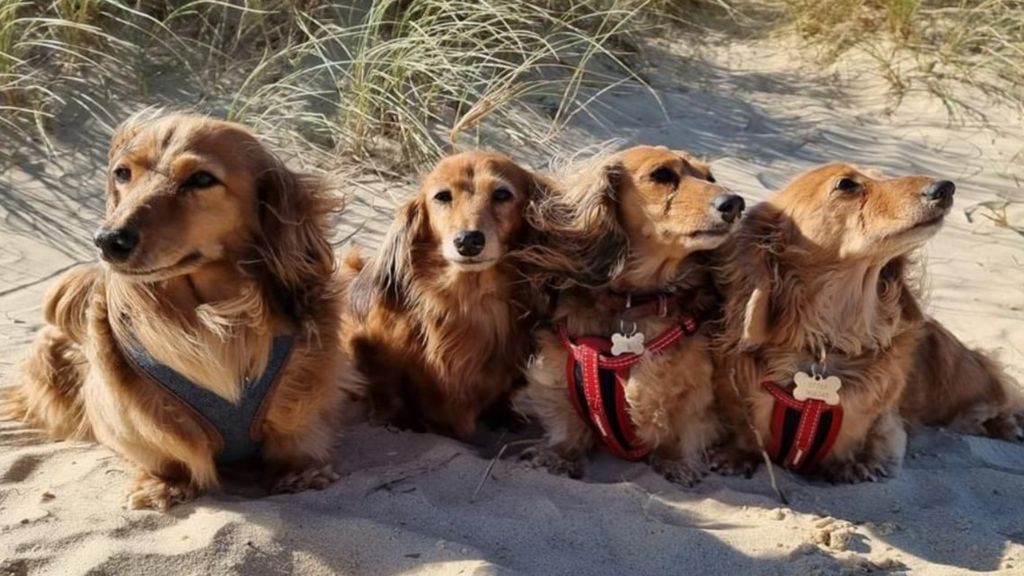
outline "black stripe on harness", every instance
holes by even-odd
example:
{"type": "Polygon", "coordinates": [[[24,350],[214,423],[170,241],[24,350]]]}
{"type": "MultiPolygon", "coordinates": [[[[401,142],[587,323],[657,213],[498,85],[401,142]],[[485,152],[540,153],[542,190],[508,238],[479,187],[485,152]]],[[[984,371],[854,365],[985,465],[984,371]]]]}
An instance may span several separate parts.
{"type": "Polygon", "coordinates": [[[623,424],[619,420],[619,409],[616,402],[617,394],[616,387],[620,385],[617,373],[613,370],[599,369],[598,372],[601,389],[601,400],[612,432],[618,442],[625,447],[632,447],[626,438],[622,428],[623,424]]]}
{"type": "MultiPolygon", "coordinates": [[[[783,428],[778,457],[784,459],[791,449],[796,437],[802,416],[801,411],[786,407],[783,424],[783,428]]],[[[833,412],[826,411],[821,414],[819,426],[817,427],[811,449],[807,455],[803,457],[803,462],[813,462],[827,440],[833,423],[833,412]]]]}

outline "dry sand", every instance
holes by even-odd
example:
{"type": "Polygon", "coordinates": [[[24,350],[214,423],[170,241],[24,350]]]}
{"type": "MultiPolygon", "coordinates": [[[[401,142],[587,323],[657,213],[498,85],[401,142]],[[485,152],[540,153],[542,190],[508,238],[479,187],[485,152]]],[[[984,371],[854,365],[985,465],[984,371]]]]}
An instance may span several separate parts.
{"type": "MultiPolygon", "coordinates": [[[[763,468],[752,480],[710,477],[693,491],[672,486],[644,466],[596,456],[582,482],[528,469],[511,457],[500,460],[475,499],[471,498],[501,440],[492,436],[471,447],[445,438],[354,425],[345,430],[335,455],[345,478],[326,491],[266,498],[237,487],[161,514],[124,508],[130,469],[105,448],[83,443],[49,443],[15,423],[0,423],[0,574],[430,573],[629,574],[821,574],[897,572],[944,575],[979,572],[1024,573],[1024,446],[931,431],[914,436],[900,477],[884,483],[834,487],[783,474],[780,481],[792,504],[784,507],[775,499],[763,468]]],[[[997,107],[986,108],[990,122],[950,126],[940,101],[917,95],[889,115],[883,87],[870,74],[835,82],[801,68],[789,48],[765,44],[709,46],[699,60],[681,58],[682,48],[667,48],[651,71],[665,114],[647,94],[633,92],[610,96],[603,111],[614,132],[583,120],[560,139],[567,150],[616,136],[628,143],[662,143],[708,155],[718,178],[752,201],[764,197],[800,169],[841,158],[894,173],[924,173],[958,182],[956,209],[927,251],[931,312],[970,344],[995,350],[1018,379],[1024,374],[1024,237],[981,217],[969,223],[964,211],[977,203],[1024,197],[1021,187],[1024,134],[1020,117],[997,107]]],[[[100,214],[106,134],[92,122],[74,123],[56,135],[60,154],[51,162],[29,149],[17,166],[0,167],[0,369],[7,378],[41,322],[40,298],[50,279],[73,263],[92,258],[88,240],[100,214]]],[[[394,203],[386,195],[372,202],[355,200],[340,226],[340,238],[356,231],[360,244],[375,246],[394,203]]]]}

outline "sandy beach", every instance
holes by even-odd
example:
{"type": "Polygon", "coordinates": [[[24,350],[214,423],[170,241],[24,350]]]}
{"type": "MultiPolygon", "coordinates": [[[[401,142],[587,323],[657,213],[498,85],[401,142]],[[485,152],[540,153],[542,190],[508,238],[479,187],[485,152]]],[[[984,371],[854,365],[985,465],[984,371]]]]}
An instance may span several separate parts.
{"type": "MultiPolygon", "coordinates": [[[[269,497],[241,483],[165,513],[127,510],[125,500],[131,469],[104,447],[76,442],[47,443],[40,434],[13,422],[0,424],[0,575],[155,574],[841,574],[908,573],[942,576],[977,572],[1024,575],[1024,446],[930,429],[913,435],[901,474],[885,483],[836,487],[780,472],[779,482],[790,504],[778,501],[763,467],[752,479],[711,476],[691,491],[672,485],[643,465],[624,463],[602,453],[589,462],[584,480],[572,480],[529,468],[516,459],[530,435],[483,434],[473,446],[437,436],[387,430],[356,422],[343,428],[334,459],[344,478],[325,491],[269,497]],[[484,476],[503,443],[514,443],[484,476]]],[[[554,143],[565,154],[615,138],[626,144],[651,143],[686,149],[710,159],[716,178],[753,204],[808,166],[839,159],[897,174],[927,174],[957,182],[955,209],[921,256],[927,271],[927,310],[969,344],[994,351],[1013,376],[1024,381],[1024,235],[992,221],[1004,200],[1024,200],[1024,126],[1018,113],[965,93],[988,117],[952,123],[940,99],[924,94],[909,94],[897,108],[877,77],[845,70],[808,70],[789,45],[763,40],[732,44],[709,42],[697,52],[668,42],[655,46],[648,73],[658,100],[645,90],[624,88],[606,96],[593,110],[604,122],[580,116],[554,143]]],[[[55,130],[53,160],[29,148],[0,169],[0,371],[7,384],[42,321],[40,302],[50,280],[70,266],[94,259],[90,238],[101,217],[108,132],[91,119],[65,117],[55,130]]],[[[372,251],[389,223],[394,205],[413,191],[408,184],[349,184],[350,203],[337,225],[338,253],[354,242],[372,251]],[[367,187],[386,192],[370,198],[367,187]]],[[[494,142],[541,169],[548,159],[512,142],[494,142]]],[[[1024,204],[1007,206],[1010,222],[1024,220],[1024,204]]]]}

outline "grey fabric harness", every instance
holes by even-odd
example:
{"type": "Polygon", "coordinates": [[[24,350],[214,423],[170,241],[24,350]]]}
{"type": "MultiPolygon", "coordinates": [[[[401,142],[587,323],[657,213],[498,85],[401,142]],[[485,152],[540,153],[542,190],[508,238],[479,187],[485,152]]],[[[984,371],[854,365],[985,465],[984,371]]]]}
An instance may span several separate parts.
{"type": "Polygon", "coordinates": [[[291,335],[280,335],[273,338],[270,357],[265,370],[258,380],[247,383],[237,404],[230,401],[196,384],[171,368],[157,361],[136,342],[123,343],[121,347],[136,370],[185,404],[210,425],[220,436],[223,442],[222,450],[215,457],[218,464],[231,463],[250,458],[258,454],[261,442],[257,436],[258,426],[256,419],[260,417],[263,404],[290,357],[294,339],[291,335]]]}

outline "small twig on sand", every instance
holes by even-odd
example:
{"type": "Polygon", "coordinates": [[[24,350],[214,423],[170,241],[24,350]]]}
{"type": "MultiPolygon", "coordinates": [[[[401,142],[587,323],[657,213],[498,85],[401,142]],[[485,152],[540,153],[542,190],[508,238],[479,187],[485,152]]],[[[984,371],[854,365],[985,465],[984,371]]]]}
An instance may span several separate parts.
{"type": "Polygon", "coordinates": [[[535,444],[537,441],[533,439],[524,439],[503,444],[496,456],[490,461],[475,489],[470,499],[470,503],[474,503],[483,486],[491,474],[496,464],[502,457],[505,452],[510,446],[514,446],[522,444],[535,444]]]}
{"type": "MultiPolygon", "coordinates": [[[[774,467],[770,457],[764,446],[763,438],[752,422],[750,417],[749,410],[744,410],[746,417],[746,422],[756,440],[767,469],[771,485],[779,500],[785,505],[789,505],[788,499],[778,485],[774,471],[774,467]]],[[[739,399],[744,402],[744,397],[741,393],[735,381],[735,368],[733,368],[730,377],[730,383],[739,399]]]]}
{"type": "Polygon", "coordinates": [[[479,481],[470,499],[470,503],[475,503],[477,497],[487,479],[489,478],[492,471],[498,460],[500,460],[507,448],[509,444],[504,444],[496,455],[487,466],[483,475],[479,481]]]}
{"type": "Polygon", "coordinates": [[[765,451],[763,440],[759,432],[751,427],[755,435],[763,458],[765,462],[771,485],[780,501],[785,505],[789,505],[788,499],[778,485],[774,470],[774,466],[766,450],[765,451]]]}
{"type": "Polygon", "coordinates": [[[367,495],[382,490],[389,490],[394,486],[406,480],[441,469],[462,454],[457,452],[441,462],[427,466],[418,468],[407,474],[402,475],[375,486],[370,489],[366,492],[367,495]]]}

